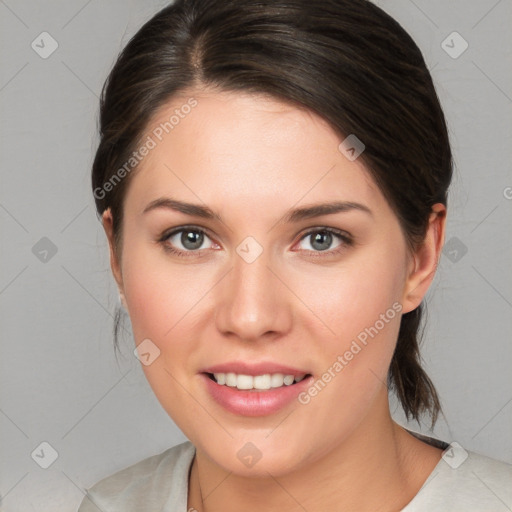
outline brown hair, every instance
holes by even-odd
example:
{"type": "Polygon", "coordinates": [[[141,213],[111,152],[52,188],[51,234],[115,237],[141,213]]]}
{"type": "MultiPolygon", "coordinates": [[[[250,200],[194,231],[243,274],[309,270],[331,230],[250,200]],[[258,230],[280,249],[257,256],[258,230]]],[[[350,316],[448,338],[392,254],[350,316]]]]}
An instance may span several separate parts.
{"type": "MultiPolygon", "coordinates": [[[[120,54],[103,87],[100,104],[100,141],[92,168],[92,184],[98,215],[111,208],[116,244],[119,248],[122,235],[123,201],[130,174],[109,187],[105,186],[136,148],[153,116],[173,95],[196,85],[231,91],[262,93],[313,111],[325,119],[341,137],[354,134],[367,146],[360,157],[397,216],[409,247],[414,250],[424,239],[432,206],[438,202],[446,204],[448,187],[452,176],[452,157],[445,119],[430,75],[419,48],[399,24],[377,6],[366,0],[192,0],[177,0],[145,23],[120,54]]],[[[422,305],[403,315],[395,351],[389,370],[389,384],[398,396],[407,418],[412,417],[418,421],[422,412],[430,412],[434,424],[441,407],[435,388],[420,364],[418,331],[423,313],[422,305]]],[[[117,336],[119,311],[116,316],[115,331],[117,336]]]]}

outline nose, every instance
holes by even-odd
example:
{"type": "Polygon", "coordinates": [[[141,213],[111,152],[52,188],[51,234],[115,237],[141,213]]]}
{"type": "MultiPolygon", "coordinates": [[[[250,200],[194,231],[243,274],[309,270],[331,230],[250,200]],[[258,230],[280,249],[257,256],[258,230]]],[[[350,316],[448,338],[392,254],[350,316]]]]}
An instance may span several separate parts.
{"type": "Polygon", "coordinates": [[[290,300],[290,293],[277,276],[278,272],[272,267],[264,251],[255,262],[248,263],[236,253],[233,258],[233,267],[217,288],[215,321],[217,329],[224,335],[246,341],[255,341],[263,338],[274,339],[286,334],[292,327],[292,304],[290,300]]]}

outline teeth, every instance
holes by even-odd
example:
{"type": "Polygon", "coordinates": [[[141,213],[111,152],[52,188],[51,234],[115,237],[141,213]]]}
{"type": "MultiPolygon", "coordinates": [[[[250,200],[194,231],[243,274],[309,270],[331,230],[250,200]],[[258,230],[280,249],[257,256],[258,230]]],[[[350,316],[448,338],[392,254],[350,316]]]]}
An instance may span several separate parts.
{"type": "Polygon", "coordinates": [[[253,382],[254,380],[252,376],[243,375],[239,375],[237,376],[236,377],[236,384],[235,384],[238,389],[245,390],[251,389],[255,386],[253,386],[253,382]]]}
{"type": "Polygon", "coordinates": [[[253,384],[252,388],[257,389],[264,390],[272,388],[271,387],[271,376],[270,374],[266,374],[264,375],[256,376],[252,378],[253,384]]]}
{"type": "Polygon", "coordinates": [[[293,384],[294,380],[294,376],[292,375],[286,375],[283,380],[284,384],[289,385],[293,384]]]}
{"type": "Polygon", "coordinates": [[[299,382],[304,379],[306,374],[296,376],[292,375],[285,375],[280,373],[272,374],[266,374],[255,376],[231,373],[213,373],[215,380],[219,385],[226,385],[230,387],[235,387],[240,390],[249,390],[253,389],[260,390],[267,390],[273,388],[277,388],[291,385],[295,382],[299,382]]]}
{"type": "Polygon", "coordinates": [[[236,374],[232,373],[228,373],[226,374],[225,375],[225,385],[232,387],[236,387],[237,385],[237,378],[236,374]]]}
{"type": "Polygon", "coordinates": [[[271,387],[279,387],[283,386],[284,380],[284,375],[279,373],[275,374],[274,373],[271,377],[271,387]]]}

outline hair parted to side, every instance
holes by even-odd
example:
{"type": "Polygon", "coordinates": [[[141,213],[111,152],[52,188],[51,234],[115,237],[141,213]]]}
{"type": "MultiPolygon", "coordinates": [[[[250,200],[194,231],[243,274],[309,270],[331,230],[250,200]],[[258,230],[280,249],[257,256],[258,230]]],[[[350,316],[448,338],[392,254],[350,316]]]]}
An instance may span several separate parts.
{"type": "MultiPolygon", "coordinates": [[[[133,171],[106,193],[103,187],[130,157],[155,114],[176,94],[195,86],[227,91],[265,94],[310,110],[323,117],[342,138],[354,133],[366,146],[360,158],[396,214],[410,250],[416,248],[424,239],[432,206],[438,202],[445,204],[452,175],[452,158],[446,123],[431,77],[419,48],[399,24],[382,10],[367,0],[202,0],[177,0],[144,24],[120,54],[103,87],[100,105],[100,141],[92,167],[92,184],[98,215],[111,208],[117,251],[121,257],[123,201],[133,171]]],[[[420,364],[418,331],[423,313],[421,306],[402,316],[396,349],[389,369],[389,384],[400,400],[407,418],[419,420],[422,413],[430,413],[433,426],[440,411],[440,403],[435,388],[420,364]]],[[[119,311],[115,323],[116,335],[119,325],[119,311]]]]}

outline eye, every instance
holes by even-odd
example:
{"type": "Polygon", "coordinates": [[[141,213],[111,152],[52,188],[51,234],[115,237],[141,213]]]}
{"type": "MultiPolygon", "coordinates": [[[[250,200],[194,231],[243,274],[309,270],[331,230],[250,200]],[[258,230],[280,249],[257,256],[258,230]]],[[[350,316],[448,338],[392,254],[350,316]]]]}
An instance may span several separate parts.
{"type": "Polygon", "coordinates": [[[317,228],[308,232],[301,238],[300,243],[305,243],[301,248],[306,251],[335,253],[353,244],[353,240],[347,233],[331,228],[317,228]]]}
{"type": "Polygon", "coordinates": [[[180,227],[179,229],[175,229],[162,235],[159,240],[167,251],[182,256],[189,256],[185,253],[198,253],[200,250],[213,248],[212,245],[215,245],[203,229],[192,227],[180,227]]]}

